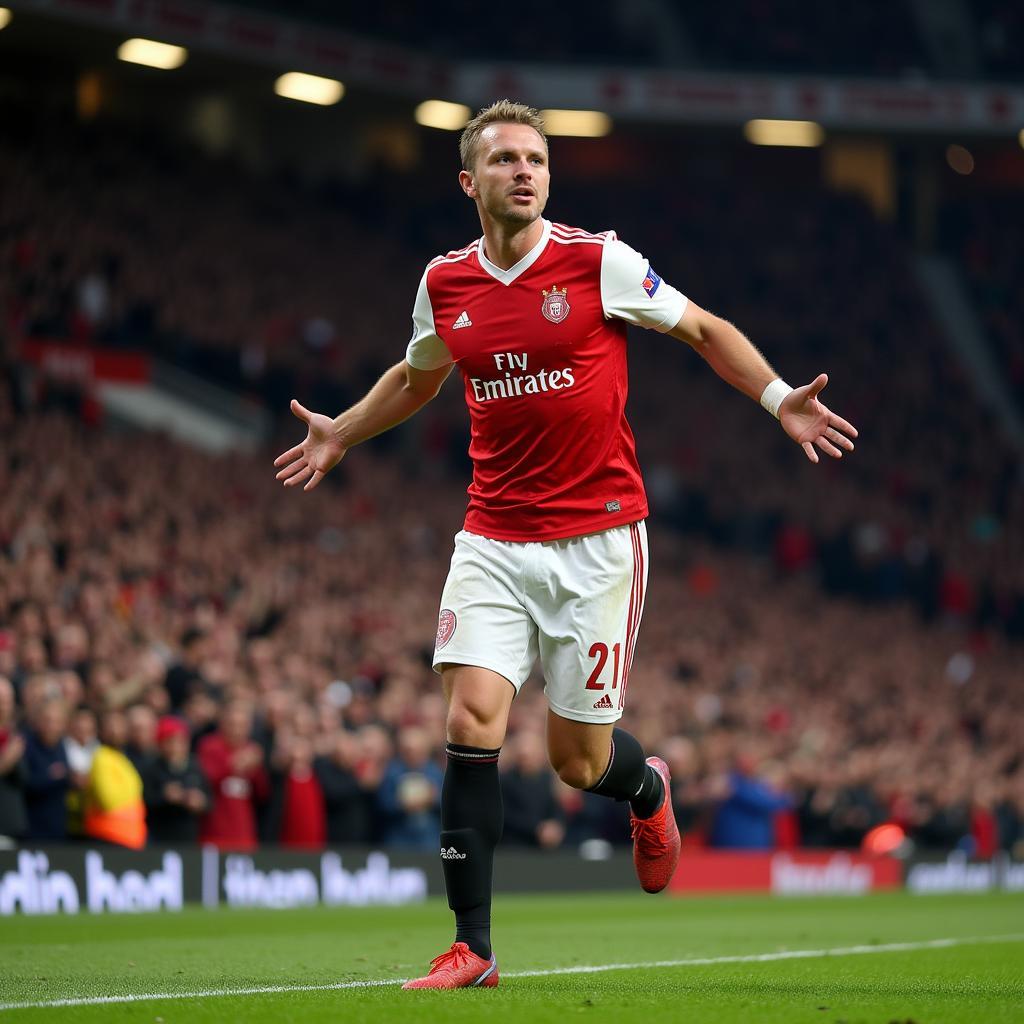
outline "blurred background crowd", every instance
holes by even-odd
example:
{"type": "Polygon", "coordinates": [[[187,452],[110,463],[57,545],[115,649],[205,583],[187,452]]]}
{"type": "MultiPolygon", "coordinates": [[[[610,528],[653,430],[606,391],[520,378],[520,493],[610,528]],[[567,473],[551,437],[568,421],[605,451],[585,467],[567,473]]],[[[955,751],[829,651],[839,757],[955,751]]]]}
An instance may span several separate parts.
{"type": "MultiPolygon", "coordinates": [[[[29,105],[7,95],[0,124],[0,837],[49,842],[84,835],[129,845],[199,839],[232,848],[376,843],[435,849],[446,711],[430,661],[438,597],[465,503],[467,422],[456,381],[414,421],[357,451],[312,495],[281,491],[270,462],[302,432],[283,417],[259,451],[214,455],[110,422],[92,394],[36,373],[19,355],[26,339],[147,352],[281,414],[292,396],[321,411],[337,413],[403,353],[415,287],[425,261],[478,235],[473,208],[456,187],[455,135],[427,132],[413,165],[371,157],[358,174],[309,180],[283,166],[268,171],[139,125],[29,105]]],[[[865,199],[827,186],[811,158],[747,152],[730,142],[638,128],[623,141],[552,141],[552,219],[617,234],[650,257],[661,276],[746,331],[792,384],[829,371],[828,403],[862,430],[856,454],[838,464],[811,466],[762,411],[728,389],[687,349],[641,331],[632,340],[630,413],[652,506],[650,595],[629,687],[627,726],[672,766],[677,814],[691,845],[736,848],[859,846],[877,825],[897,823],[919,849],[1024,850],[1024,486],[1020,455],[945,343],[910,265],[916,225],[882,218],[865,199]]],[[[1022,189],[952,183],[934,199],[933,244],[962,269],[1017,407],[1024,408],[1019,240],[1022,189]]],[[[507,842],[547,848],[628,839],[624,809],[560,785],[546,765],[543,694],[536,678],[517,697],[502,760],[507,842]]],[[[773,19],[769,46],[749,55],[710,9],[693,8],[711,58],[782,70],[868,61],[839,71],[901,73],[928,65],[911,27],[894,17],[884,46],[841,45],[827,26],[773,19]]],[[[590,58],[657,61],[650,38],[594,30],[590,58]]],[[[1012,5],[984,2],[987,73],[998,74],[1006,33],[1019,32],[1012,5]]],[[[419,31],[413,5],[394,5],[394,40],[419,31]]],[[[618,5],[596,5],[595,26],[618,5]]]]}

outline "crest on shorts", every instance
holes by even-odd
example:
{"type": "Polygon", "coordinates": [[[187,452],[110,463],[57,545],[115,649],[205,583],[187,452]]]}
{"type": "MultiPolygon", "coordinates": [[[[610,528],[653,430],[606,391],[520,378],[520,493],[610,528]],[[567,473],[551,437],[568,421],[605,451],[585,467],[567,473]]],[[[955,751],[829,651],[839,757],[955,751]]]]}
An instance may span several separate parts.
{"type": "Polygon", "coordinates": [[[435,649],[439,650],[445,646],[450,640],[456,628],[457,621],[455,613],[451,610],[446,608],[441,610],[439,617],[435,645],[435,649]]]}
{"type": "Polygon", "coordinates": [[[570,313],[571,308],[567,300],[567,288],[560,289],[555,285],[551,290],[542,290],[544,297],[541,308],[542,315],[549,321],[556,324],[563,322],[570,313]]]}

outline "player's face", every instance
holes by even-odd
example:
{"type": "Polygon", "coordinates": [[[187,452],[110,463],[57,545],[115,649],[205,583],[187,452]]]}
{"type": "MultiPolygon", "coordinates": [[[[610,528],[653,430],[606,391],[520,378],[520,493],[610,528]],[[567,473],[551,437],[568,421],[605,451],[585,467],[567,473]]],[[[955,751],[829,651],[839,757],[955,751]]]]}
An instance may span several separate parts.
{"type": "Polygon", "coordinates": [[[487,127],[480,135],[473,172],[462,172],[460,179],[468,196],[479,200],[485,214],[492,219],[503,223],[528,225],[541,216],[548,198],[550,179],[547,151],[541,136],[530,126],[517,124],[495,124],[487,127]]]}

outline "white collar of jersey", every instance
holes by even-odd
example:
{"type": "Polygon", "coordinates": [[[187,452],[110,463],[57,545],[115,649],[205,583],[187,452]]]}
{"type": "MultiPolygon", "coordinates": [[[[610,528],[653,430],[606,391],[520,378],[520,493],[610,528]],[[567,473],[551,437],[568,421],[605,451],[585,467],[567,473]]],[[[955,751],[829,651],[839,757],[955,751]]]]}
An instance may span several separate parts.
{"type": "Polygon", "coordinates": [[[484,236],[478,241],[478,256],[481,267],[491,276],[501,283],[507,286],[512,283],[535,263],[548,243],[551,231],[551,223],[542,217],[543,228],[541,237],[537,244],[515,264],[507,270],[503,270],[491,262],[484,253],[484,236]]]}

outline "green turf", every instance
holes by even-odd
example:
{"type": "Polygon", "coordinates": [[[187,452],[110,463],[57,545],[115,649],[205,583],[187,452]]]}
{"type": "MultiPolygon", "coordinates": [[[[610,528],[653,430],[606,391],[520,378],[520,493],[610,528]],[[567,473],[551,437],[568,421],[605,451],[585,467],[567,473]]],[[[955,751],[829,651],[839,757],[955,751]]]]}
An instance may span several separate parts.
{"type": "MultiPolygon", "coordinates": [[[[800,1022],[857,1023],[1024,1022],[1024,940],[822,958],[633,969],[542,977],[504,978],[498,990],[408,994],[395,987],[180,999],[54,1009],[19,1009],[0,1012],[3,1021],[269,1022],[444,1021],[558,1021],[582,1019],[634,1022],[800,1022]]],[[[410,977],[425,972],[428,959],[449,942],[448,909],[436,901],[410,909],[202,912],[157,915],[5,919],[0,926],[0,1003],[42,1001],[70,997],[176,992],[410,977]]],[[[920,897],[898,894],[852,899],[665,899],[634,895],[543,898],[503,897],[495,905],[496,947],[503,974],[558,967],[744,955],[952,938],[1007,936],[1024,932],[1024,897],[1007,895],[920,897]]]]}

